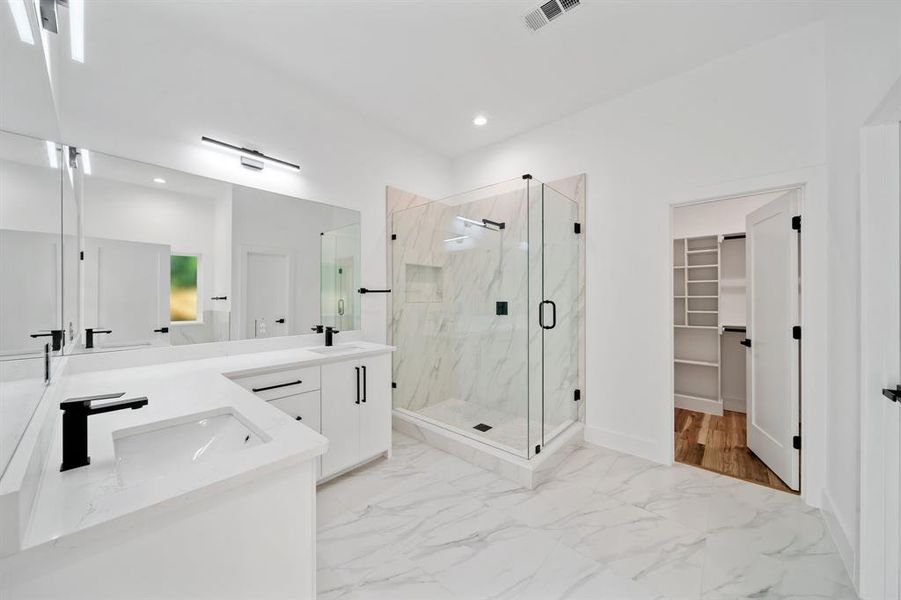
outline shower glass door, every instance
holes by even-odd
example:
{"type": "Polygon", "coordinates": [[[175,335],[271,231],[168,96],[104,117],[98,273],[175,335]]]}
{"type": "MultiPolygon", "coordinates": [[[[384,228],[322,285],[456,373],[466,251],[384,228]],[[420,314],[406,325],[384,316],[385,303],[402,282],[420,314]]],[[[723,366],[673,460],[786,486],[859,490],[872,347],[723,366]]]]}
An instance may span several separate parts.
{"type": "Polygon", "coordinates": [[[573,394],[578,387],[578,361],[580,341],[580,272],[580,236],[575,230],[575,225],[579,220],[578,204],[547,184],[541,184],[541,250],[540,283],[542,299],[539,315],[539,325],[541,331],[542,381],[542,447],[578,419],[578,404],[573,394]]]}

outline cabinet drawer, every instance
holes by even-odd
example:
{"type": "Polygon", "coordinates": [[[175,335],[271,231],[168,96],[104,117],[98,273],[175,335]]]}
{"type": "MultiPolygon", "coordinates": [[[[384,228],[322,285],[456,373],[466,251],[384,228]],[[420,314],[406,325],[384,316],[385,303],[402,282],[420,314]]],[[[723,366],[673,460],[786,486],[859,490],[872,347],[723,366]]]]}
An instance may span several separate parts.
{"type": "Polygon", "coordinates": [[[270,401],[270,404],[288,415],[292,418],[299,421],[317,432],[321,432],[320,403],[320,393],[318,390],[310,392],[288,396],[270,401]]]}
{"type": "Polygon", "coordinates": [[[317,366],[304,368],[290,369],[265,374],[239,378],[234,381],[246,389],[250,390],[266,401],[320,389],[320,368],[317,366]]]}

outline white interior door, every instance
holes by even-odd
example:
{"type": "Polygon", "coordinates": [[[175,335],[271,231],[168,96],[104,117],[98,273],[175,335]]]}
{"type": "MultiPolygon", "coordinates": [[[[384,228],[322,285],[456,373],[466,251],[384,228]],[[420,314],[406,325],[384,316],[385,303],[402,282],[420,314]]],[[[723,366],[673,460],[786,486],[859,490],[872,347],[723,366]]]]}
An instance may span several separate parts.
{"type": "Polygon", "coordinates": [[[901,128],[897,122],[864,128],[861,138],[861,428],[860,594],[864,599],[893,600],[901,599],[901,490],[901,403],[897,399],[901,377],[901,249],[899,234],[901,229],[901,128]]]}
{"type": "Polygon", "coordinates": [[[170,247],[166,245],[95,238],[85,238],[85,328],[111,330],[110,334],[99,334],[94,337],[94,348],[129,347],[168,344],[168,337],[154,330],[169,326],[170,247]]]}
{"type": "Polygon", "coordinates": [[[792,229],[792,217],[798,214],[798,190],[791,190],[746,217],[747,337],[752,341],[748,354],[747,435],[748,447],[793,490],[800,488],[800,451],[793,446],[793,437],[800,434],[799,342],[794,339],[792,327],[799,324],[799,241],[798,232],[792,229]]]}
{"type": "Polygon", "coordinates": [[[285,253],[257,251],[247,251],[246,256],[245,297],[245,338],[262,338],[287,335],[289,331],[290,281],[291,281],[289,256],[285,253]]]}

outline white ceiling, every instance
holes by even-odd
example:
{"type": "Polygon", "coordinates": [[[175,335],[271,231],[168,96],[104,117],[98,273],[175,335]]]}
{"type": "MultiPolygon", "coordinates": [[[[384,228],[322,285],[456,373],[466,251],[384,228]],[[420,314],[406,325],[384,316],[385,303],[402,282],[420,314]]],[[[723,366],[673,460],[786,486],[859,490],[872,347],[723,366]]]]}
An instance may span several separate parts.
{"type": "MultiPolygon", "coordinates": [[[[231,106],[234,120],[242,118],[242,110],[266,111],[267,98],[253,95],[260,90],[271,93],[274,77],[286,95],[298,90],[362,115],[448,157],[455,157],[676,74],[822,17],[823,2],[785,1],[583,1],[583,5],[535,33],[526,29],[519,17],[539,2],[446,0],[423,2],[379,1],[252,1],[200,0],[189,2],[134,0],[129,2],[88,2],[86,9],[86,65],[70,63],[65,67],[63,106],[75,104],[81,128],[111,127],[106,118],[124,105],[134,118],[166,135],[167,123],[191,119],[201,131],[204,105],[231,106]],[[489,116],[489,125],[476,129],[470,120],[477,112],[489,116]],[[202,84],[216,75],[218,85],[227,77],[230,92],[224,97],[220,86],[202,84]],[[228,70],[230,65],[249,62],[260,68],[228,70]],[[185,115],[172,119],[180,104],[185,115]],[[117,106],[106,105],[114,92],[117,106]]],[[[279,119],[303,119],[303,114],[278,114],[279,119]]]]}

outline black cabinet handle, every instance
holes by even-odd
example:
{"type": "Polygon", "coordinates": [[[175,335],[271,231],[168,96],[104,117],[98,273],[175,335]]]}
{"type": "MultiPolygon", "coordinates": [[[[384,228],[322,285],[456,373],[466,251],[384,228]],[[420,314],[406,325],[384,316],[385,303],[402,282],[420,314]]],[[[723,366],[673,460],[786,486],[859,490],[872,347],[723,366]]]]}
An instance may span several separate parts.
{"type": "Polygon", "coordinates": [[[744,339],[740,341],[740,344],[748,348],[749,348],[753,345],[752,344],[750,339],[744,339]]]}
{"type": "Polygon", "coordinates": [[[287,387],[301,384],[303,380],[297,380],[295,381],[256,388],[252,388],[252,392],[258,392],[287,387]]]}
{"type": "Polygon", "coordinates": [[[883,396],[884,396],[893,402],[901,402],[901,385],[897,385],[895,389],[883,389],[882,392],[883,396]]]}
{"type": "Polygon", "coordinates": [[[356,393],[357,397],[355,403],[356,404],[360,404],[361,400],[360,399],[360,368],[355,366],[356,376],[356,393]]]}
{"type": "Polygon", "coordinates": [[[363,389],[362,402],[365,403],[367,399],[367,393],[366,366],[362,366],[363,385],[363,389]]]}
{"type": "Polygon", "coordinates": [[[169,331],[169,327],[162,327],[158,329],[154,329],[153,331],[159,333],[168,333],[169,331]]]}

